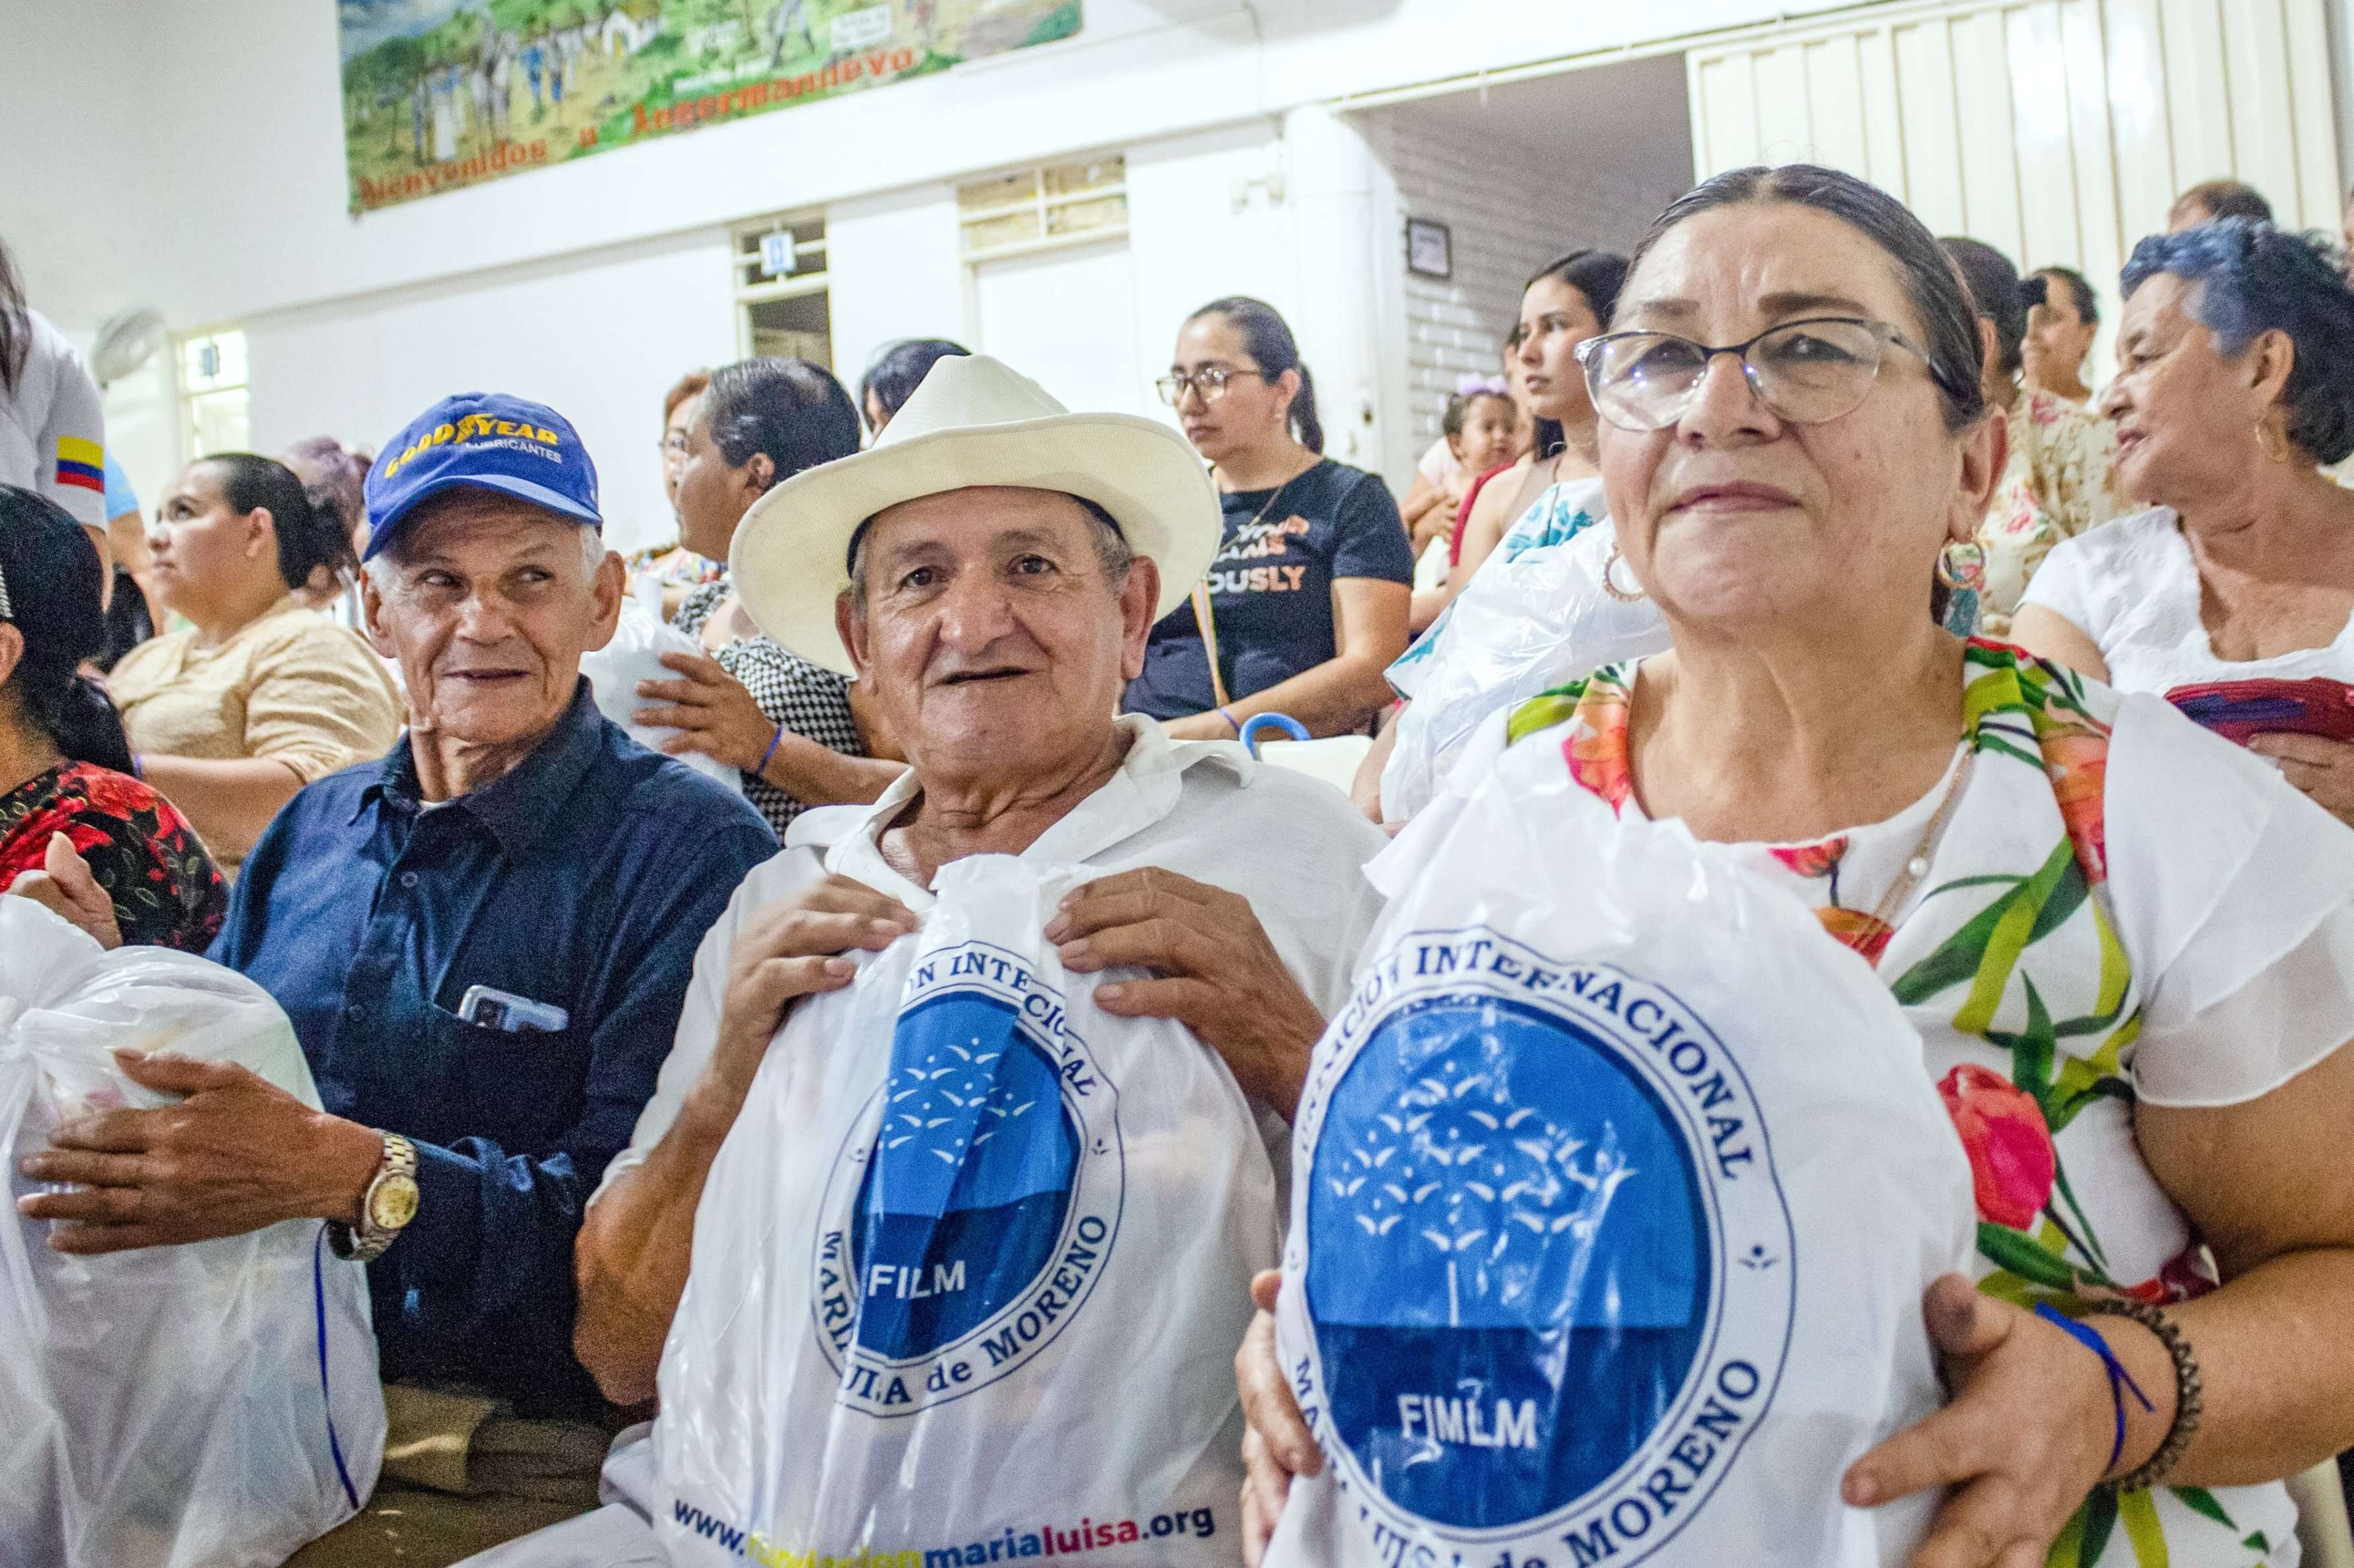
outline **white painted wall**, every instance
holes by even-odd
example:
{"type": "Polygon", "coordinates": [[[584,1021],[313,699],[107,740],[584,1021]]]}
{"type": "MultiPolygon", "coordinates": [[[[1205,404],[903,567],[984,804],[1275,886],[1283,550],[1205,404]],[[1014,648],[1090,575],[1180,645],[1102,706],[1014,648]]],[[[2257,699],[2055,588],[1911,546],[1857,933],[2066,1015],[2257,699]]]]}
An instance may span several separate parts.
{"type": "MultiPolygon", "coordinates": [[[[315,0],[0,0],[0,59],[38,61],[0,100],[0,223],[70,329],[139,298],[160,303],[176,330],[241,320],[254,334],[256,440],[265,445],[322,427],[374,440],[458,377],[551,387],[605,455],[620,537],[662,531],[648,430],[660,390],[682,366],[728,358],[735,345],[722,238],[726,225],[779,210],[828,208],[835,355],[849,380],[879,344],[913,333],[967,337],[977,324],[955,238],[954,182],[1011,165],[1101,149],[1129,157],[1135,320],[1102,328],[1131,336],[1140,376],[1150,377],[1185,312],[1218,292],[1255,292],[1291,315],[1331,403],[1345,393],[1376,415],[1348,429],[1394,481],[1437,417],[1427,397],[1412,394],[1403,351],[1363,337],[1370,295],[1381,325],[1408,308],[1394,217],[1429,200],[1380,160],[1342,180],[1302,183],[1278,126],[1299,105],[1336,104],[1665,38],[1834,8],[1823,0],[1684,0],[1649,6],[1565,0],[1090,0],[1081,37],[370,214],[346,217],[333,8],[315,0]],[[1348,247],[1370,245],[1372,275],[1336,293],[1334,265],[1348,247]],[[61,196],[56,170],[89,171],[61,196]]],[[[1470,188],[1457,247],[1467,257],[1493,228],[1502,252],[1532,245],[1470,188]]],[[[1617,217],[1641,203],[1555,189],[1556,228],[1582,229],[1581,209],[1617,217]]],[[[164,450],[172,432],[160,387],[130,399],[164,450]]],[[[1500,332],[1482,299],[1468,334],[1500,332]]],[[[133,476],[151,491],[167,463],[157,457],[133,476]]]]}
{"type": "Polygon", "coordinates": [[[854,394],[859,376],[879,349],[906,337],[940,337],[965,343],[970,337],[953,186],[928,185],[834,204],[827,210],[828,283],[835,371],[854,394]]]}
{"type": "MultiPolygon", "coordinates": [[[[1166,138],[1127,150],[1130,241],[1136,280],[1135,359],[1148,380],[1166,373],[1182,323],[1193,311],[1215,298],[1237,294],[1261,298],[1289,316],[1297,313],[1299,279],[1293,260],[1294,207],[1270,192],[1282,190],[1287,164],[1278,128],[1269,120],[1254,120],[1208,132],[1166,138]]],[[[1175,425],[1174,415],[1150,393],[1146,412],[1175,425]]]]}
{"type": "Polygon", "coordinates": [[[1437,439],[1443,410],[1460,376],[1499,375],[1500,342],[1516,320],[1523,281],[1536,267],[1573,248],[1572,227],[1543,195],[1553,184],[1553,169],[1532,153],[1410,122],[1393,127],[1390,164],[1395,178],[1401,217],[1439,221],[1450,228],[1453,277],[1443,281],[1402,270],[1408,422],[1416,453],[1437,439]]]}
{"type": "Polygon", "coordinates": [[[91,168],[87,148],[113,115],[133,157],[152,172],[153,233],[181,237],[167,269],[134,253],[120,260],[183,327],[726,223],[761,212],[812,206],[1098,146],[1146,143],[1322,101],[1761,18],[1780,9],[1769,0],[1680,0],[1675,5],[1633,6],[1590,0],[1088,0],[1084,33],[1074,40],[974,62],[955,70],[651,143],[352,219],[346,215],[334,8],[316,0],[0,0],[0,58],[68,66],[77,58],[105,73],[88,91],[61,90],[56,112],[9,150],[20,169],[91,168]],[[90,13],[112,18],[113,41],[84,26],[90,13]]]}
{"type": "Polygon", "coordinates": [[[1068,408],[1145,415],[1154,398],[1140,360],[1135,325],[1139,318],[1134,263],[1128,238],[1118,237],[1075,248],[989,260],[974,267],[974,325],[970,345],[1015,366],[1068,408]]]}
{"type": "Polygon", "coordinates": [[[662,394],[681,373],[736,357],[727,236],[723,229],[642,242],[440,283],[249,318],[247,326],[253,366],[252,426],[256,448],[270,453],[317,432],[377,447],[439,397],[463,390],[501,390],[547,402],[572,420],[597,464],[610,543],[625,551],[673,536],[674,524],[661,493],[658,457],[662,394]]]}
{"type": "MultiPolygon", "coordinates": [[[[28,300],[89,355],[99,322],[126,304],[149,298],[179,241],[154,223],[161,206],[161,172],[146,141],[158,61],[143,45],[144,24],[138,0],[78,0],[67,5],[38,0],[0,0],[0,238],[15,257],[28,300]]],[[[108,390],[108,440],[142,496],[152,502],[175,466],[177,445],[168,373],[159,362],[108,390]]]]}
{"type": "Polygon", "coordinates": [[[1524,280],[1545,261],[1582,247],[1628,251],[1656,212],[1693,183],[1681,65],[1670,57],[1645,62],[1606,64],[1481,94],[1478,90],[1365,112],[1395,184],[1395,217],[1381,238],[1384,260],[1396,271],[1399,302],[1387,319],[1403,322],[1398,386],[1405,408],[1405,438],[1384,467],[1395,486],[1410,482],[1410,465],[1437,436],[1443,409],[1459,376],[1499,374],[1500,341],[1515,321],[1524,280]],[[1414,273],[1403,266],[1403,222],[1409,217],[1444,221],[1451,228],[1453,277],[1440,281],[1414,273]]]}

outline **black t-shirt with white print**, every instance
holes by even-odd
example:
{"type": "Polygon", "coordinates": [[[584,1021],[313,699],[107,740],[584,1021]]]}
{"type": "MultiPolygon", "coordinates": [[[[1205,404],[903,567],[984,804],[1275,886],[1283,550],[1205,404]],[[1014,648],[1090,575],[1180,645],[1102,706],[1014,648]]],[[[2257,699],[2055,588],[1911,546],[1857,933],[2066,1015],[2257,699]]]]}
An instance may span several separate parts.
{"type": "MultiPolygon", "coordinates": [[[[1253,694],[1331,660],[1337,652],[1331,589],[1336,578],[1371,578],[1411,585],[1416,563],[1398,507],[1379,476],[1327,458],[1280,487],[1224,495],[1222,547],[1205,576],[1228,698],[1253,694]]],[[[1159,719],[1207,712],[1216,706],[1200,629],[1190,600],[1156,623],[1147,642],[1143,673],[1127,686],[1124,707],[1159,719]]]]}

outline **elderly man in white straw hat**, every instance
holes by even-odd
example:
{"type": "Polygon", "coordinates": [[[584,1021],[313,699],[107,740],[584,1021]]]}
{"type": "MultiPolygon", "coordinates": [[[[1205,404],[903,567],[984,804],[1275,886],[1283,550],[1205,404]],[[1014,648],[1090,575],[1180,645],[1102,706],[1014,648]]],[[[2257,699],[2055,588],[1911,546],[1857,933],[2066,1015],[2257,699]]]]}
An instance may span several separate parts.
{"type": "MultiPolygon", "coordinates": [[[[751,874],[703,944],[673,1049],[629,1150],[613,1162],[588,1213],[578,1248],[578,1354],[616,1404],[651,1398],[665,1334],[687,1281],[695,1214],[706,1175],[794,999],[849,982],[848,949],[880,949],[916,925],[939,866],[979,853],[1040,856],[1097,873],[1072,894],[1045,934],[1076,972],[1139,966],[1156,977],[1097,989],[1104,1012],[1174,1019],[1224,1058],[1278,1141],[1302,1086],[1310,1047],[1345,995],[1354,958],[1377,908],[1359,868],[1385,842],[1329,786],[1259,765],[1234,743],[1178,742],[1117,707],[1154,621],[1185,599],[1219,539],[1218,502],[1201,464],[1174,429],[1134,416],[1067,412],[1038,387],[987,355],[941,359],[870,450],[804,471],[775,488],[745,516],[729,562],[746,609],[767,633],[800,656],[858,676],[907,755],[910,771],[872,806],[812,810],[794,823],[784,852],[751,874]]],[[[623,1440],[608,1469],[608,1493],[625,1501],[482,1560],[488,1564],[629,1563],[650,1539],[627,1499],[645,1468],[623,1440]]]]}

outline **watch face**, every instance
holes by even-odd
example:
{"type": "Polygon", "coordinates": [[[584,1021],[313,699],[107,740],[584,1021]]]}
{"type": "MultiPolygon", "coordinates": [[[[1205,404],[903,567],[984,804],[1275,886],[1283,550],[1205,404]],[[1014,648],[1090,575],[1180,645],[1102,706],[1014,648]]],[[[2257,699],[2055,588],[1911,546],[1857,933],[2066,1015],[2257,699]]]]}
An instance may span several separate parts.
{"type": "Polygon", "coordinates": [[[407,1176],[394,1175],[378,1181],[369,1197],[367,1219],[371,1228],[387,1231],[400,1229],[412,1219],[419,1206],[419,1195],[417,1181],[407,1176]]]}

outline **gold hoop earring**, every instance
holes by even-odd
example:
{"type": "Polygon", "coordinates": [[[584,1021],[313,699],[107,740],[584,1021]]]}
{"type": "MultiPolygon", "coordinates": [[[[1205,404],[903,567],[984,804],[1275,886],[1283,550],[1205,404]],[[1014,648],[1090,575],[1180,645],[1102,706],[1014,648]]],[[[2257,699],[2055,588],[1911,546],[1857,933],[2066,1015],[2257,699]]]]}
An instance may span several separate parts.
{"type": "Polygon", "coordinates": [[[1632,593],[1619,588],[1614,578],[1614,573],[1622,557],[1618,546],[1615,542],[1601,571],[1601,585],[1605,592],[1613,599],[1622,603],[1636,603],[1643,600],[1646,595],[1639,586],[1632,593]]]}
{"type": "MultiPolygon", "coordinates": [[[[1950,592],[1962,592],[1974,587],[1967,574],[1956,569],[1950,550],[1957,546],[1949,546],[1939,552],[1935,561],[1935,575],[1936,582],[1950,592]]],[[[1969,549],[1976,546],[1958,546],[1969,549]]]]}
{"type": "Polygon", "coordinates": [[[2285,434],[2267,420],[2259,419],[2254,425],[2255,435],[2261,450],[2269,461],[2275,463],[2286,463],[2291,458],[2290,445],[2285,434]]]}

